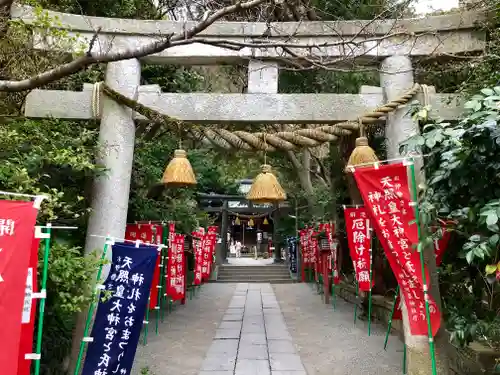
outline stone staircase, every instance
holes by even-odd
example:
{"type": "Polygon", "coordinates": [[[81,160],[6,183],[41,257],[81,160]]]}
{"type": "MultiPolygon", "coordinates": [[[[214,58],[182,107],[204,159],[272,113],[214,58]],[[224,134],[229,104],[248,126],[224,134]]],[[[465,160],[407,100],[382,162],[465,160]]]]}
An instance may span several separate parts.
{"type": "Polygon", "coordinates": [[[278,284],[293,283],[294,281],[290,275],[288,267],[284,264],[274,264],[270,265],[255,265],[257,266],[250,265],[246,266],[226,265],[219,266],[217,278],[217,282],[232,283],[237,283],[241,282],[250,283],[267,283],[278,284]]]}

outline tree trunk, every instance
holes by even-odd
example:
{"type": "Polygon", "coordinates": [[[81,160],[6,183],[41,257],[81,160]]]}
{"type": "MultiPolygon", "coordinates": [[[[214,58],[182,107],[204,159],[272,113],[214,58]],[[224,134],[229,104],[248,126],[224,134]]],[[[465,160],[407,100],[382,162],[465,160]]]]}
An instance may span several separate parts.
{"type": "Polygon", "coordinates": [[[305,197],[308,205],[311,210],[311,212],[315,212],[315,202],[313,196],[314,191],[310,175],[310,154],[309,150],[305,149],[302,152],[302,163],[296,156],[293,151],[287,151],[288,158],[291,162],[295,169],[301,185],[306,193],[305,197]]]}

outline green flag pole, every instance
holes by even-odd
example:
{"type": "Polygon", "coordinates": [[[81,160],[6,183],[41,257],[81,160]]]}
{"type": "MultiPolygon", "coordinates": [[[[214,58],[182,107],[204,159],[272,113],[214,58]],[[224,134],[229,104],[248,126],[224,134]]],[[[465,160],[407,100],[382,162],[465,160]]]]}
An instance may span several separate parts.
{"type": "Polygon", "coordinates": [[[357,318],[358,298],[359,300],[359,285],[356,279],[356,301],[354,309],[354,324],[356,324],[357,318]]]}
{"type": "Polygon", "coordinates": [[[397,300],[399,292],[399,285],[398,285],[395,293],[393,305],[391,311],[389,320],[388,325],[388,330],[387,328],[384,344],[384,350],[386,350],[389,336],[391,330],[393,318],[396,307],[397,300]]]}
{"type": "Polygon", "coordinates": [[[426,279],[425,270],[424,256],[422,250],[422,245],[420,241],[422,240],[422,236],[420,224],[420,214],[418,206],[418,196],[416,182],[415,168],[413,160],[412,161],[410,167],[411,176],[412,192],[415,202],[414,209],[415,207],[415,225],[417,225],[417,231],[418,235],[419,243],[417,248],[420,256],[421,269],[425,304],[427,323],[428,333],[428,337],[431,357],[432,371],[432,375],[437,375],[435,349],[430,318],[430,312],[428,298],[428,288],[426,279]]]}
{"type": "Polygon", "coordinates": [[[161,308],[161,302],[163,286],[164,270],[164,265],[163,267],[164,259],[164,249],[165,248],[161,247],[159,252],[160,260],[160,265],[159,263],[160,271],[160,278],[159,282],[157,286],[157,305],[155,306],[156,314],[156,335],[158,335],[159,331],[160,314],[161,308]]]}
{"type": "MultiPolygon", "coordinates": [[[[372,311],[372,290],[373,268],[373,262],[372,245],[373,243],[371,235],[371,229],[369,225],[367,225],[367,230],[368,234],[370,237],[370,246],[369,250],[370,260],[370,274],[369,278],[368,307],[368,336],[372,335],[371,334],[372,311]]],[[[367,220],[367,223],[369,223],[369,220],[367,220]]]]}
{"type": "Polygon", "coordinates": [[[403,353],[403,375],[406,375],[407,373],[407,359],[406,361],[407,355],[407,348],[406,344],[404,344],[403,353]]]}
{"type": "Polygon", "coordinates": [[[96,287],[94,291],[87,315],[83,336],[80,345],[76,366],[74,371],[74,375],[78,375],[80,370],[84,351],[86,342],[91,342],[92,339],[88,337],[91,322],[96,303],[98,303],[99,298],[102,287],[100,284],[103,266],[103,262],[106,256],[109,246],[114,242],[107,237],[105,243],[102,254],[100,259],[101,263],[98,270],[96,280],[96,287]]]}
{"type": "Polygon", "coordinates": [[[335,276],[335,266],[334,261],[332,256],[332,306],[334,311],[335,311],[336,305],[336,293],[335,276]]]}
{"type": "Polygon", "coordinates": [[[143,322],[144,326],[144,332],[143,341],[143,345],[147,345],[147,340],[149,328],[149,310],[150,302],[151,298],[149,296],[148,299],[145,315],[145,318],[143,322]]]}
{"type": "MultiPolygon", "coordinates": [[[[51,229],[51,225],[49,222],[46,226],[46,232],[44,233],[40,227],[40,232],[36,234],[38,234],[38,238],[44,239],[44,248],[43,265],[42,282],[40,294],[40,300],[38,318],[37,336],[35,356],[36,356],[35,363],[35,375],[39,375],[40,371],[41,348],[42,344],[43,326],[44,316],[46,297],[46,287],[48,275],[48,264],[50,251],[51,229]]],[[[33,272],[37,272],[34,269],[33,272]]]]}
{"type": "Polygon", "coordinates": [[[167,279],[169,246],[168,242],[167,227],[166,225],[162,225],[162,244],[168,246],[163,249],[162,264],[162,273],[161,286],[162,284],[161,293],[160,307],[161,317],[161,321],[164,322],[164,313],[165,303],[167,303],[167,279]]]}

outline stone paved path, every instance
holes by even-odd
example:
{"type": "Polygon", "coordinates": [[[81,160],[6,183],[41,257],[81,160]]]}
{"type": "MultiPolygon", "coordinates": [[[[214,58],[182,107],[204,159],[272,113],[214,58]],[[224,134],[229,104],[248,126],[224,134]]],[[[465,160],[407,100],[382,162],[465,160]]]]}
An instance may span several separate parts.
{"type": "Polygon", "coordinates": [[[140,346],[136,358],[133,375],[139,375],[142,368],[148,366],[152,375],[366,375],[378,375],[401,374],[402,345],[396,337],[391,337],[387,351],[383,351],[384,329],[376,324],[372,324],[372,335],[368,338],[365,322],[353,323],[353,306],[338,299],[336,311],[321,302],[320,298],[307,284],[290,284],[280,285],[245,283],[235,284],[220,284],[204,285],[201,294],[185,306],[178,307],[161,326],[159,336],[154,336],[154,326],[147,347],[140,346]]]}
{"type": "Polygon", "coordinates": [[[337,297],[336,310],[322,302],[320,297],[306,284],[272,285],[281,307],[287,326],[309,375],[394,375],[402,373],[402,355],[403,345],[397,337],[390,337],[387,351],[383,350],[385,328],[376,323],[372,323],[371,336],[367,336],[367,322],[359,321],[354,325],[353,316],[354,306],[337,297]]]}
{"type": "Polygon", "coordinates": [[[197,375],[207,351],[212,341],[218,326],[222,319],[236,287],[236,284],[214,284],[210,283],[203,286],[200,294],[183,306],[177,306],[161,325],[158,337],[154,332],[155,323],[153,317],[151,318],[149,339],[147,346],[143,346],[141,341],[138,348],[132,375],[139,375],[142,368],[149,367],[151,375],[197,375]]]}
{"type": "Polygon", "coordinates": [[[234,295],[218,328],[213,342],[202,365],[199,375],[306,375],[305,369],[293,345],[278,302],[270,284],[239,283],[236,289],[234,295]]]}

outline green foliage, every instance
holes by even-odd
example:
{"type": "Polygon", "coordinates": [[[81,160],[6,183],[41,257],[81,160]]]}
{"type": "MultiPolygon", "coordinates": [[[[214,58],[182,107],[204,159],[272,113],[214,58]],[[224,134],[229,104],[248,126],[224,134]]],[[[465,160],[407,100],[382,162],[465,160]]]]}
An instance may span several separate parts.
{"type": "MultiPolygon", "coordinates": [[[[39,223],[52,222],[56,224],[80,227],[79,231],[68,231],[54,230],[49,265],[46,307],[42,353],[42,373],[50,373],[51,369],[59,368],[70,348],[74,317],[74,313],[85,307],[91,299],[81,291],[92,282],[99,262],[94,256],[84,257],[81,248],[74,245],[83,243],[84,230],[89,211],[89,201],[86,189],[93,177],[103,172],[102,168],[94,164],[96,133],[94,129],[84,127],[80,124],[54,120],[22,120],[9,122],[0,125],[0,146],[2,162],[0,169],[0,190],[33,194],[48,194],[50,199],[43,202],[38,218],[39,223]]],[[[39,251],[40,259],[38,273],[40,280],[42,273],[42,265],[43,251],[39,251]]]]}
{"type": "Polygon", "coordinates": [[[158,196],[148,197],[147,192],[160,181],[165,168],[178,145],[174,137],[169,132],[157,137],[152,141],[138,140],[135,154],[132,186],[129,205],[129,221],[149,220],[170,221],[177,221],[179,230],[185,233],[190,233],[197,226],[205,226],[210,222],[209,217],[197,208],[196,192],[208,193],[213,192],[220,194],[233,194],[238,193],[234,178],[226,174],[224,166],[215,161],[217,157],[214,150],[196,149],[189,151],[188,155],[197,179],[198,185],[193,189],[168,189],[158,196]]]}
{"type": "Polygon", "coordinates": [[[424,123],[422,133],[407,140],[402,146],[402,151],[406,153],[420,150],[426,155],[425,164],[425,173],[428,183],[422,198],[421,207],[422,218],[424,226],[429,227],[436,224],[436,219],[440,217],[453,222],[451,230],[455,233],[454,246],[450,246],[447,252],[447,264],[441,277],[446,291],[443,293],[449,327],[457,343],[464,344],[479,336],[499,340],[486,332],[499,323],[496,314],[499,304],[498,297],[498,283],[496,282],[500,229],[498,224],[500,215],[500,190],[497,183],[500,173],[500,87],[482,89],[465,104],[466,114],[459,123],[453,124],[438,121],[431,121],[427,118],[428,108],[413,107],[413,112],[415,117],[424,123]]]}
{"type": "Polygon", "coordinates": [[[65,225],[84,227],[86,223],[86,217],[89,211],[85,188],[92,177],[102,173],[103,169],[94,163],[94,158],[96,135],[95,130],[82,127],[81,124],[54,120],[24,120],[20,121],[12,121],[0,125],[0,154],[3,160],[0,169],[0,190],[33,194],[38,194],[42,193],[50,195],[50,199],[43,204],[39,219],[42,223],[50,221],[65,225]]]}

